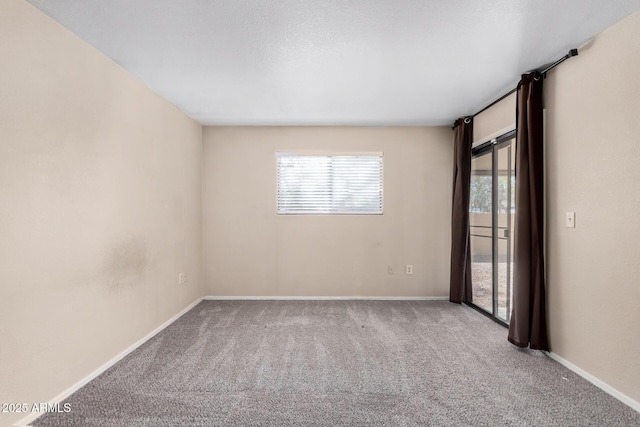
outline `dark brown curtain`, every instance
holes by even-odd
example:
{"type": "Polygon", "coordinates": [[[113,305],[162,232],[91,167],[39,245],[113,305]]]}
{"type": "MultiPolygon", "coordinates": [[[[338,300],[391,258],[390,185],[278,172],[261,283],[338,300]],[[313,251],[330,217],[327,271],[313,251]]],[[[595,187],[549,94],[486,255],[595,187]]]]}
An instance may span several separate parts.
{"type": "Polygon", "coordinates": [[[543,78],[537,71],[523,75],[517,89],[516,126],[516,208],[514,237],[513,306],[508,336],[509,341],[516,346],[542,350],[548,350],[545,304],[544,262],[543,255],[544,242],[543,225],[544,206],[543,177],[543,78]]]}
{"type": "Polygon", "coordinates": [[[469,218],[470,188],[471,158],[471,152],[473,137],[473,121],[471,117],[458,119],[454,125],[454,163],[453,186],[452,219],[452,228],[450,284],[450,301],[455,303],[472,302],[469,218]]]}

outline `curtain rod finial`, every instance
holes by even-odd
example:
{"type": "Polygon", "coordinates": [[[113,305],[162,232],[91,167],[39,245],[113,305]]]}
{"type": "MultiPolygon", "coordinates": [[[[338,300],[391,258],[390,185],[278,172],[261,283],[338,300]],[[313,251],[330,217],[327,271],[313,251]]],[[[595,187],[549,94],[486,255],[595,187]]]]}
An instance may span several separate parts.
{"type": "Polygon", "coordinates": [[[568,57],[570,57],[577,56],[578,54],[578,49],[570,49],[568,53],[568,57]]]}

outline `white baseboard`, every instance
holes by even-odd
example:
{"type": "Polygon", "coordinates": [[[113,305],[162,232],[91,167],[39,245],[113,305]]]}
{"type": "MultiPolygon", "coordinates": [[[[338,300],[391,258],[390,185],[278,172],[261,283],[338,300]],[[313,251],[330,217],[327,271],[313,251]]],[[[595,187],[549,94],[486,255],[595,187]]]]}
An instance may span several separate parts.
{"type": "Polygon", "coordinates": [[[449,300],[448,296],[425,297],[405,296],[205,296],[203,300],[378,300],[401,301],[412,301],[449,300]]]}
{"type": "MultiPolygon", "coordinates": [[[[168,320],[132,345],[109,361],[81,380],[49,401],[48,403],[54,405],[61,402],[111,367],[130,353],[167,327],[202,301],[202,297],[198,299],[185,308],[168,320]]],[[[44,413],[36,413],[31,414],[15,424],[15,426],[27,426],[44,413]]]]}
{"type": "Polygon", "coordinates": [[[640,412],[640,402],[638,402],[607,384],[601,380],[592,375],[570,362],[555,353],[549,352],[543,352],[546,354],[552,359],[556,361],[590,382],[607,393],[638,412],[640,412]]]}

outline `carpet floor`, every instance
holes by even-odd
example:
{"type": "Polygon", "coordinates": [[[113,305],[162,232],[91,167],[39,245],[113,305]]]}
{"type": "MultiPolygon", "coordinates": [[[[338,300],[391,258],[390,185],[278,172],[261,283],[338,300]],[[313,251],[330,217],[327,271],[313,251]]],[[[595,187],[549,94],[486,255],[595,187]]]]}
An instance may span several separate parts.
{"type": "Polygon", "coordinates": [[[204,301],[66,400],[72,412],[44,414],[32,424],[36,426],[208,426],[220,425],[329,426],[391,425],[395,426],[640,426],[639,414],[540,352],[517,349],[506,341],[506,329],[469,308],[442,301],[204,301]]]}

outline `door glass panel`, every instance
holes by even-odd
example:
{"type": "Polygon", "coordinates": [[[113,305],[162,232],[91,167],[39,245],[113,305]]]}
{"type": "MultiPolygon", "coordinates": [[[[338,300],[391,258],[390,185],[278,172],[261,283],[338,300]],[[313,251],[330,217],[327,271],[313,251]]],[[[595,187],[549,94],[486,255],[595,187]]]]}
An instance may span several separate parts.
{"type": "Polygon", "coordinates": [[[505,238],[498,238],[498,309],[497,316],[501,319],[508,322],[510,314],[510,301],[509,301],[511,293],[509,275],[510,275],[508,259],[507,242],[505,238]]]}
{"type": "Polygon", "coordinates": [[[470,242],[472,265],[472,295],[474,304],[490,313],[493,313],[493,281],[492,246],[493,242],[492,223],[492,190],[493,186],[492,171],[492,152],[472,159],[471,170],[470,215],[470,242]]]}
{"type": "Polygon", "coordinates": [[[515,152],[515,138],[511,143],[500,147],[497,151],[497,170],[495,174],[497,181],[497,199],[496,203],[497,217],[497,292],[497,317],[509,323],[511,311],[513,266],[512,260],[513,254],[513,237],[512,232],[515,216],[515,176],[514,172],[515,152]]]}

